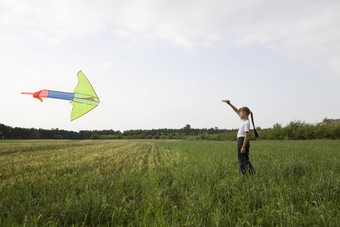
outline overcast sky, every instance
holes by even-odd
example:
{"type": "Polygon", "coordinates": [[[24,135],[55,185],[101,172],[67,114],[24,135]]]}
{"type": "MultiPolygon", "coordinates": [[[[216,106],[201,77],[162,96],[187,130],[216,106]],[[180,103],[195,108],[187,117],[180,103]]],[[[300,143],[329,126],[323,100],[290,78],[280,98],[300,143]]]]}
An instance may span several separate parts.
{"type": "Polygon", "coordinates": [[[124,0],[120,1],[98,0],[0,0],[0,92],[1,96],[0,123],[15,127],[77,130],[111,129],[118,130],[164,128],[180,128],[188,124],[195,128],[238,128],[240,121],[238,117],[221,99],[229,99],[236,107],[247,106],[254,112],[255,124],[263,128],[272,127],[276,122],[285,125],[291,121],[300,120],[315,124],[326,118],[340,118],[340,1],[287,0],[283,1],[259,0],[231,1],[227,0],[124,0]],[[62,100],[46,99],[43,103],[26,95],[20,95],[22,91],[35,91],[46,89],[72,92],[77,84],[77,71],[82,70],[92,84],[101,101],[96,109],[70,123],[71,103],[62,100]]]}

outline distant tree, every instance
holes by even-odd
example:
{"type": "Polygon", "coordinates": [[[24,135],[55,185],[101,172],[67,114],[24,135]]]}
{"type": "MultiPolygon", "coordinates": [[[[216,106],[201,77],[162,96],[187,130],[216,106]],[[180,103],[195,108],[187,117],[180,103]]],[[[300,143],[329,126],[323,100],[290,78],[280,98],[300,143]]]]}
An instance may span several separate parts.
{"type": "Polygon", "coordinates": [[[54,139],[63,139],[63,136],[61,135],[56,135],[55,134],[54,139]]]}
{"type": "Polygon", "coordinates": [[[100,136],[98,134],[94,134],[89,138],[95,140],[100,139],[100,136]]]}
{"type": "Polygon", "coordinates": [[[325,124],[329,124],[329,119],[327,117],[323,119],[322,123],[325,124]]]}
{"type": "Polygon", "coordinates": [[[140,134],[135,136],[137,137],[135,138],[140,139],[145,139],[146,138],[145,134],[140,134]]]}

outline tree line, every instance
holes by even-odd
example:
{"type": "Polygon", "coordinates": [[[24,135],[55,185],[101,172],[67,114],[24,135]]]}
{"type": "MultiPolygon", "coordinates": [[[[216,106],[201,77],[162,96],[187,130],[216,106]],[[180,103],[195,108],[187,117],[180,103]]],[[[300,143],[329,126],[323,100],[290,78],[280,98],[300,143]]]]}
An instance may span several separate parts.
{"type": "MultiPolygon", "coordinates": [[[[185,127],[178,129],[161,129],[141,130],[143,129],[135,130],[118,131],[112,130],[82,130],[78,132],[58,129],[43,129],[12,127],[0,124],[0,139],[77,139],[81,140],[86,139],[176,139],[199,140],[213,140],[217,141],[236,140],[237,129],[227,130],[229,129],[209,128],[198,129],[192,128],[188,123],[185,127]]],[[[285,126],[277,123],[272,128],[262,129],[258,127],[257,129],[260,135],[260,139],[279,140],[295,140],[318,139],[340,139],[340,124],[332,124],[325,118],[322,123],[315,124],[311,124],[301,121],[293,121],[285,126]]],[[[251,130],[250,135],[250,139],[255,139],[254,134],[251,130]]]]}
{"type": "MultiPolygon", "coordinates": [[[[293,121],[285,126],[277,123],[272,128],[262,129],[257,126],[257,130],[260,136],[259,140],[299,140],[322,139],[340,139],[340,124],[334,124],[328,123],[327,118],[323,122],[316,124],[311,124],[301,121],[293,121]]],[[[189,136],[185,139],[194,140],[204,140],[225,141],[229,140],[230,141],[236,140],[237,129],[222,134],[208,135],[189,136]]],[[[250,140],[255,140],[255,135],[252,129],[249,134],[250,136],[250,140]]]]}
{"type": "Polygon", "coordinates": [[[30,128],[10,127],[0,123],[0,139],[94,139],[98,138],[103,139],[147,139],[171,137],[172,138],[182,138],[185,136],[195,136],[204,134],[208,135],[213,134],[219,134],[224,133],[230,131],[230,130],[214,128],[197,129],[193,128],[188,124],[184,127],[180,129],[169,129],[167,128],[161,129],[141,130],[143,129],[135,130],[127,130],[122,132],[113,130],[82,130],[78,132],[65,130],[61,130],[57,128],[53,129],[40,129],[30,128]]]}

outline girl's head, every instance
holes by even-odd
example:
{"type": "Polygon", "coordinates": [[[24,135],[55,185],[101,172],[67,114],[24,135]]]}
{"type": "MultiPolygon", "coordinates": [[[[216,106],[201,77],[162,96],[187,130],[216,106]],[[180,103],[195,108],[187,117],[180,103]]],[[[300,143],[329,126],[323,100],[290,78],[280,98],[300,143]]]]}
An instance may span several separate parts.
{"type": "Polygon", "coordinates": [[[251,120],[254,128],[255,138],[259,138],[259,136],[254,123],[254,119],[253,114],[248,107],[243,107],[239,109],[238,113],[241,119],[247,120],[250,113],[251,116],[251,120]]]}
{"type": "Polygon", "coordinates": [[[249,108],[247,107],[243,107],[238,110],[238,115],[239,113],[240,118],[245,120],[249,118],[248,117],[251,112],[249,108]]]}

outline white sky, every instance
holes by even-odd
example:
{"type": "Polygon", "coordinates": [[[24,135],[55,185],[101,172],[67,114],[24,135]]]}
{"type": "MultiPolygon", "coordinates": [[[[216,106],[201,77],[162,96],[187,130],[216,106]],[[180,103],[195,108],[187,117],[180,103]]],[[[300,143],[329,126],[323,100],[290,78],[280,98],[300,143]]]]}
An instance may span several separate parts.
{"type": "Polygon", "coordinates": [[[284,1],[256,0],[233,1],[221,0],[124,0],[120,1],[98,0],[0,0],[0,92],[2,99],[0,110],[0,123],[15,127],[54,128],[73,130],[112,129],[116,130],[166,128],[180,128],[188,124],[195,128],[238,128],[239,120],[235,113],[220,101],[227,98],[237,107],[248,106],[254,113],[256,125],[265,128],[277,123],[285,124],[295,120],[303,120],[310,123],[317,123],[326,118],[340,118],[340,1],[288,0],[284,1]],[[79,69],[83,71],[94,87],[101,101],[97,108],[77,120],[70,122],[71,104],[63,100],[46,99],[43,103],[29,96],[20,95],[21,91],[36,91],[44,89],[72,92],[77,84],[77,73],[79,69]]]}

